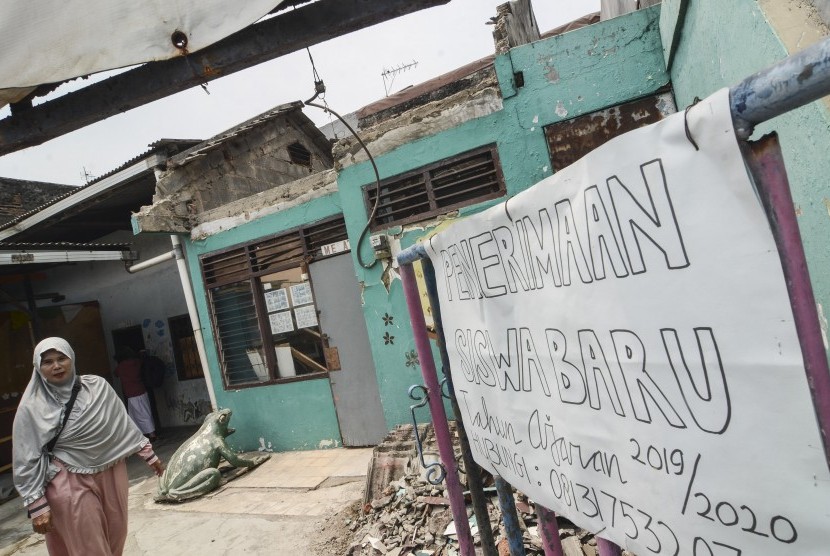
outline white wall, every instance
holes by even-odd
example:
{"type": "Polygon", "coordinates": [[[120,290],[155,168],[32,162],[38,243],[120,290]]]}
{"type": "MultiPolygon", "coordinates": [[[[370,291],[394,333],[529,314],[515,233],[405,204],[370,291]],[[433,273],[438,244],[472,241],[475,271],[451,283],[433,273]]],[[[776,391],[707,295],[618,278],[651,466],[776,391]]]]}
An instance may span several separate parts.
{"type": "MultiPolygon", "coordinates": [[[[166,427],[200,423],[204,414],[210,411],[210,403],[204,379],[178,381],[172,344],[168,327],[168,318],[185,314],[187,310],[175,261],[170,260],[135,274],[127,273],[124,263],[115,261],[91,262],[60,266],[47,272],[48,280],[35,283],[36,292],[58,292],[67,298],[59,304],[95,301],[99,302],[104,337],[110,357],[111,369],[115,367],[112,330],[141,325],[147,351],[161,358],[169,366],[163,387],[155,391],[161,426],[166,427]]],[[[169,251],[173,248],[168,235],[145,235],[135,236],[125,231],[101,238],[98,242],[130,242],[143,261],[169,251]]],[[[52,305],[47,301],[39,302],[40,306],[52,305]]]]}

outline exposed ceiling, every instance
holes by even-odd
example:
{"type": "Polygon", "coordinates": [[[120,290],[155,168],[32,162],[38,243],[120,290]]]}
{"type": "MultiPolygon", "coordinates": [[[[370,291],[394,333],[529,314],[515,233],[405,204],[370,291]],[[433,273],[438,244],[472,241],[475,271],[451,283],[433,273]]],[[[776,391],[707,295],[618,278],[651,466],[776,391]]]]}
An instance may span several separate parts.
{"type": "Polygon", "coordinates": [[[36,106],[32,106],[32,100],[55,89],[60,84],[42,84],[23,99],[11,104],[11,115],[0,120],[0,155],[36,145],[104,119],[181,91],[318,43],[419,10],[448,3],[450,0],[318,0],[309,4],[304,0],[286,0],[278,4],[276,10],[300,4],[296,9],[278,12],[273,16],[243,29],[196,52],[187,53],[165,60],[148,63],[36,106]]]}

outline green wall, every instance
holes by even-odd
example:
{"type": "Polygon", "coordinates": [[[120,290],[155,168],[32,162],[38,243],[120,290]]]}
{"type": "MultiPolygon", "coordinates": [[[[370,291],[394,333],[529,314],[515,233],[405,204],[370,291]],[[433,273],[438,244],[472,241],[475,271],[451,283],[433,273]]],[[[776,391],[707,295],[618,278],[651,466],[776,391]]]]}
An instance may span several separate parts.
{"type": "MultiPolygon", "coordinates": [[[[503,109],[395,148],[375,157],[382,178],[393,176],[487,144],[496,143],[509,197],[551,174],[543,126],[654,93],[671,80],[679,107],[735,82],[784,57],[786,52],[754,0],[690,0],[678,34],[663,28],[663,35],[677,38],[670,76],[666,70],[659,26],[660,6],[650,8],[511,50],[495,59],[503,97],[503,109]],[[521,71],[525,86],[514,88],[513,75],[521,71]]],[[[261,437],[276,450],[306,449],[341,443],[329,383],[323,379],[227,391],[223,389],[197,256],[284,231],[342,212],[345,217],[358,279],[363,285],[363,306],[387,427],[410,421],[407,392],[410,385],[422,382],[419,365],[413,359],[414,343],[398,272],[382,262],[371,269],[362,268],[355,257],[359,237],[367,218],[361,187],[374,182],[370,163],[360,163],[343,169],[338,176],[339,195],[329,195],[187,245],[188,261],[203,328],[211,373],[219,405],[234,409],[233,425],[240,431],[230,439],[237,449],[256,449],[261,437]]],[[[830,174],[828,114],[823,105],[814,104],[778,118],[758,130],[758,134],[777,129],[784,150],[818,302],[830,311],[830,278],[827,271],[830,255],[821,242],[830,235],[830,192],[820,176],[830,174]]],[[[386,230],[404,249],[426,236],[438,222],[386,230]]],[[[460,210],[461,216],[482,210],[500,201],[494,200],[460,210]]],[[[366,260],[372,257],[367,240],[360,246],[366,260]]],[[[676,10],[680,0],[668,2],[676,10]]],[[[418,419],[428,420],[425,410],[418,419]]]]}
{"type": "MultiPolygon", "coordinates": [[[[678,106],[686,107],[696,95],[702,98],[719,89],[732,85],[787,56],[787,51],[768,22],[755,0],[687,0],[687,9],[671,68],[671,74],[678,106]]],[[[826,247],[830,232],[830,188],[826,179],[830,172],[830,115],[823,103],[815,102],[776,118],[757,128],[753,138],[774,131],[778,132],[784,156],[812,282],[826,340],[827,322],[823,315],[830,313],[830,251],[826,247]]]]}
{"type": "MultiPolygon", "coordinates": [[[[658,28],[659,8],[650,8],[562,35],[516,48],[496,59],[496,69],[501,82],[504,101],[502,110],[407,144],[375,157],[382,178],[393,176],[483,145],[496,143],[509,196],[523,190],[552,173],[542,126],[653,93],[668,82],[658,28]],[[525,85],[517,90],[511,84],[513,73],[523,71],[525,85]]],[[[409,420],[409,406],[412,402],[406,394],[409,385],[422,382],[419,366],[410,364],[414,343],[400,280],[392,279],[388,290],[382,279],[386,266],[381,264],[367,271],[356,264],[358,279],[364,283],[364,310],[386,420],[389,427],[409,420]]],[[[338,185],[354,255],[367,215],[361,187],[374,181],[369,162],[346,167],[338,176],[338,185]]],[[[388,229],[405,248],[426,236],[429,226],[388,229]]],[[[461,215],[479,211],[501,200],[462,209],[461,215]]],[[[367,240],[361,247],[365,260],[372,260],[367,240]]]]}
{"type": "Polygon", "coordinates": [[[238,430],[228,441],[237,450],[254,450],[260,447],[260,437],[266,446],[278,451],[313,449],[338,446],[342,443],[329,382],[327,378],[228,390],[224,390],[216,345],[207,304],[207,297],[200,271],[198,256],[296,228],[303,225],[341,213],[338,196],[333,194],[269,215],[199,241],[186,241],[187,260],[204,337],[206,353],[217,402],[221,408],[231,408],[234,413],[230,425],[238,430]]]}

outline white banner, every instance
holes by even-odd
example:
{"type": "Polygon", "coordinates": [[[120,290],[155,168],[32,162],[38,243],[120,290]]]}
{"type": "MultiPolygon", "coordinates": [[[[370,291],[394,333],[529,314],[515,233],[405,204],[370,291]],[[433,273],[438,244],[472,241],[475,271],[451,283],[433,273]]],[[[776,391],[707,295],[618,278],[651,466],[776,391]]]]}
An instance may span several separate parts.
{"type": "Polygon", "coordinates": [[[184,53],[173,44],[172,37],[177,30],[187,37],[186,52],[195,52],[228,36],[254,23],[279,4],[279,0],[247,0],[243,2],[230,2],[222,0],[177,0],[164,2],[140,0],[3,0],[0,5],[0,99],[11,101],[20,96],[16,91],[1,90],[57,82],[105,70],[180,56],[184,53]]]}
{"type": "Polygon", "coordinates": [[[456,393],[476,460],[546,507],[642,556],[650,554],[710,556],[829,555],[830,480],[778,255],[766,218],[745,170],[732,127],[726,89],[695,106],[688,114],[689,130],[701,149],[697,152],[685,135],[683,113],[610,141],[581,160],[496,207],[461,221],[434,237],[427,248],[434,264],[456,393]]]}

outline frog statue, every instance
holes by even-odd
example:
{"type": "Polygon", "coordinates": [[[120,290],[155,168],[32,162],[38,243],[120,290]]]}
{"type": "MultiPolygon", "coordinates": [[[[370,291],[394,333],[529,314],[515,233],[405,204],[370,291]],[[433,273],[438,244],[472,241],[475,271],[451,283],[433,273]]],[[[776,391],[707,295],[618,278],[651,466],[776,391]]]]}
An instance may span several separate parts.
{"type": "Polygon", "coordinates": [[[179,502],[201,496],[214,490],[220,485],[222,476],[218,468],[221,457],[235,467],[255,467],[270,458],[270,454],[248,458],[234,452],[227,444],[226,437],[236,430],[227,426],[233,412],[229,409],[222,409],[208,414],[199,430],[179,447],[173,455],[160,479],[158,492],[155,498],[156,502],[166,501],[179,502]]]}

